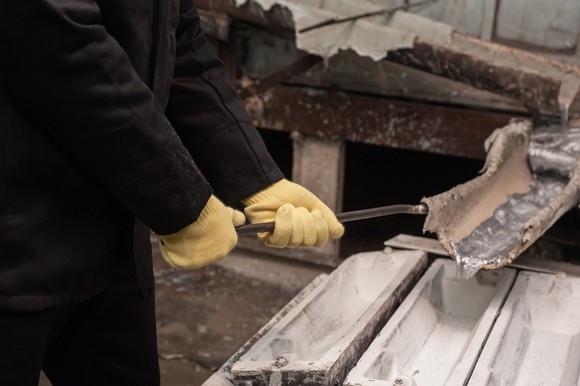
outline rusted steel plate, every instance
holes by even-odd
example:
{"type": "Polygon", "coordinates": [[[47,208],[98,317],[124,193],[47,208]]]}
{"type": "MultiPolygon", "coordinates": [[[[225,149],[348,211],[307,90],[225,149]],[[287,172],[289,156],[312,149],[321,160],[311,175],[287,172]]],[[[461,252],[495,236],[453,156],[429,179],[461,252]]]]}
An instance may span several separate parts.
{"type": "MultiPolygon", "coordinates": [[[[493,62],[490,58],[480,57],[454,49],[428,43],[418,39],[412,49],[397,50],[389,53],[388,60],[468,84],[478,88],[502,94],[511,97],[520,101],[530,109],[554,115],[559,115],[558,98],[561,84],[560,80],[543,74],[530,71],[525,71],[515,65],[508,66],[493,62]]],[[[505,51],[513,52],[514,59],[520,56],[519,51],[506,47],[495,45],[505,51]]],[[[461,39],[460,35],[455,35],[453,39],[461,39]]]]}
{"type": "Polygon", "coordinates": [[[254,116],[256,125],[262,128],[285,131],[296,131],[303,134],[326,139],[341,140],[447,155],[478,159],[486,157],[483,147],[484,141],[494,129],[505,126],[514,115],[478,111],[428,104],[424,104],[337,92],[282,86],[276,86],[260,96],[247,99],[245,103],[254,116]]]}

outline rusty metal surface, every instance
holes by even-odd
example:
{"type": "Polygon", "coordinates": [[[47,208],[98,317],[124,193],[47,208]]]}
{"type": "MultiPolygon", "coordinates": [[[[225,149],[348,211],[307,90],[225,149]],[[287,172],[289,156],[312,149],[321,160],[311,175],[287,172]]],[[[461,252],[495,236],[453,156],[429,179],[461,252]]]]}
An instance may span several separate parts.
{"type": "MultiPolygon", "coordinates": [[[[421,40],[417,40],[413,48],[395,51],[389,54],[388,60],[468,84],[478,88],[508,96],[520,101],[530,109],[548,113],[552,115],[559,115],[558,97],[561,84],[560,80],[543,74],[523,70],[519,66],[499,64],[487,59],[491,58],[480,57],[454,49],[431,44],[421,40]]],[[[520,54],[519,50],[497,45],[498,50],[511,51],[515,58],[520,54]]],[[[460,38],[456,34],[455,39],[460,38]]],[[[471,39],[476,43],[476,39],[471,39]]]]}
{"type": "Polygon", "coordinates": [[[399,101],[346,93],[293,87],[278,86],[271,89],[258,99],[254,97],[247,100],[247,106],[253,115],[257,126],[268,129],[287,131],[297,131],[307,135],[328,139],[337,139],[383,146],[479,159],[483,159],[485,154],[482,144],[495,128],[503,126],[514,116],[509,114],[492,113],[433,105],[399,101]]]}
{"type": "MultiPolygon", "coordinates": [[[[559,116],[564,105],[568,105],[571,112],[580,114],[580,100],[577,96],[580,89],[580,66],[552,60],[544,56],[494,43],[487,42],[453,32],[451,26],[399,10],[390,18],[373,18],[355,22],[339,29],[336,25],[294,35],[294,30],[326,20],[334,13],[338,16],[348,16],[356,10],[366,7],[354,1],[343,3],[339,9],[318,8],[305,1],[287,2],[267,2],[263,0],[248,0],[241,7],[236,7],[233,0],[204,0],[199,2],[200,7],[225,12],[234,17],[275,30],[290,32],[289,37],[295,37],[295,45],[309,53],[324,56],[326,60],[348,48],[375,60],[383,60],[389,50],[388,60],[425,71],[510,97],[522,102],[534,113],[559,116]],[[266,12],[260,3],[272,5],[266,12]],[[563,100],[561,93],[567,95],[563,100]]],[[[367,9],[371,11],[376,7],[369,5],[367,9]]]]}
{"type": "Polygon", "coordinates": [[[329,275],[325,285],[318,287],[293,310],[280,320],[233,365],[230,372],[235,384],[240,385],[251,384],[255,386],[278,385],[312,386],[341,384],[347,374],[379,331],[425,270],[427,263],[427,256],[424,252],[410,251],[387,253],[376,251],[353,255],[329,275]]]}

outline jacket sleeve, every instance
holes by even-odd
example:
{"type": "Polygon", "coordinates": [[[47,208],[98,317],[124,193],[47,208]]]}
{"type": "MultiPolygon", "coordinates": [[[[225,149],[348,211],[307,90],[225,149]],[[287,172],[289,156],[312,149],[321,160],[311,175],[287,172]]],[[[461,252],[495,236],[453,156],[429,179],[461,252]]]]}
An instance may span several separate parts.
{"type": "Polygon", "coordinates": [[[187,148],[219,197],[231,206],[239,206],[240,200],[283,178],[282,174],[269,154],[263,141],[253,124],[241,100],[229,81],[225,69],[201,31],[199,15],[191,0],[181,0],[181,11],[177,37],[175,69],[167,111],[167,115],[187,148]]]}
{"type": "Polygon", "coordinates": [[[162,234],[175,232],[196,219],[213,191],[194,163],[147,86],[135,72],[125,52],[100,23],[100,9],[96,0],[10,0],[0,2],[0,48],[0,87],[18,109],[40,130],[45,131],[49,137],[100,181],[127,207],[156,232],[162,234]]]}

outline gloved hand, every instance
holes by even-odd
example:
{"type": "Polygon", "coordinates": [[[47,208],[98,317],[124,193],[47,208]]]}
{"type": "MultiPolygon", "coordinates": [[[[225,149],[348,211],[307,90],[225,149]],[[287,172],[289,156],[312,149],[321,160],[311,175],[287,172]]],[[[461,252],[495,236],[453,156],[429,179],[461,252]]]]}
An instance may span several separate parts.
{"type": "Polygon", "coordinates": [[[238,240],[234,226],[244,225],[245,217],[241,212],[225,206],[218,198],[212,195],[196,221],[177,232],[169,235],[159,236],[159,247],[163,257],[174,268],[188,269],[197,268],[211,263],[227,255],[235,246],[238,240]]]}
{"type": "Polygon", "coordinates": [[[299,185],[284,179],[241,201],[245,207],[244,212],[251,223],[275,222],[274,232],[265,232],[257,235],[261,242],[272,247],[323,246],[327,243],[329,236],[336,239],[341,237],[344,232],[344,227],[336,218],[333,212],[311,192],[299,185]]]}

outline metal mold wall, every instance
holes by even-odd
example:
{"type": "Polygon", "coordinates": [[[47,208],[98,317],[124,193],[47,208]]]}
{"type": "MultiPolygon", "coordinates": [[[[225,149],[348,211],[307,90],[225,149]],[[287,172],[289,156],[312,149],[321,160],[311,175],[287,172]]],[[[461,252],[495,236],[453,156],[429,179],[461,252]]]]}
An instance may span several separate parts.
{"type": "Polygon", "coordinates": [[[430,385],[516,385],[580,385],[580,278],[567,277],[563,274],[541,274],[507,268],[491,271],[482,271],[469,281],[456,277],[454,262],[438,258],[422,276],[426,261],[424,252],[389,251],[385,252],[369,252],[355,255],[331,275],[319,277],[291,302],[222,366],[203,386],[233,386],[329,385],[344,384],[350,386],[430,385]]]}
{"type": "Polygon", "coordinates": [[[314,289],[306,298],[275,325],[232,366],[231,374],[235,384],[244,386],[248,380],[253,385],[331,385],[343,380],[346,373],[358,360],[376,333],[380,329],[425,268],[427,261],[425,252],[402,251],[393,253],[375,252],[362,253],[350,257],[329,276],[326,282],[314,289]]]}
{"type": "Polygon", "coordinates": [[[204,382],[202,386],[232,386],[233,382],[231,375],[231,368],[257,341],[270,331],[270,329],[306,298],[308,298],[312,292],[325,283],[328,277],[327,273],[318,276],[309,284],[304,288],[288,303],[265,325],[251,338],[230,357],[223,366],[204,382]]]}
{"type": "Polygon", "coordinates": [[[580,279],[560,276],[523,272],[520,273],[486,344],[468,385],[472,386],[485,385],[508,385],[513,386],[536,385],[580,385],[580,279]]]}

